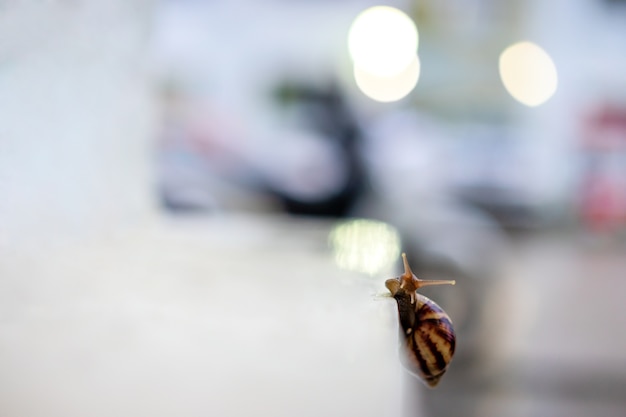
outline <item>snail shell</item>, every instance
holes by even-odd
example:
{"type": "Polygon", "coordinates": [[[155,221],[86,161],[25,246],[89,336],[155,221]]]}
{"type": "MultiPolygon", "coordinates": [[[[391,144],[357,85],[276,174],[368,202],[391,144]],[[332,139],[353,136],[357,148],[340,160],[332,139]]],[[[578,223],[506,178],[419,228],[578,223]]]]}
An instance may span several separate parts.
{"type": "Polygon", "coordinates": [[[412,272],[407,262],[406,255],[402,254],[406,273],[398,277],[387,280],[385,284],[397,302],[403,349],[402,362],[406,369],[420,378],[430,387],[435,387],[448,368],[455,350],[456,338],[451,319],[434,301],[416,292],[418,288],[428,285],[454,284],[454,281],[433,281],[419,280],[412,272]]]}

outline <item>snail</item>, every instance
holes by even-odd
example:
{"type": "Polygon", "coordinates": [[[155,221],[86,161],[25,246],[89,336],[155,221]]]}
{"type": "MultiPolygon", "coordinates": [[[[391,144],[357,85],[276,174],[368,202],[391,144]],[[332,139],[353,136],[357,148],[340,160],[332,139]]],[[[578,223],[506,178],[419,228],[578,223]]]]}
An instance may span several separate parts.
{"type": "Polygon", "coordinates": [[[456,338],[452,323],[445,311],[430,299],[416,292],[421,287],[431,285],[456,284],[451,280],[419,280],[411,270],[404,252],[402,256],[405,272],[400,276],[386,280],[385,285],[397,303],[401,333],[401,343],[403,347],[402,364],[411,373],[417,376],[430,387],[435,387],[446,371],[454,353],[456,338]]]}

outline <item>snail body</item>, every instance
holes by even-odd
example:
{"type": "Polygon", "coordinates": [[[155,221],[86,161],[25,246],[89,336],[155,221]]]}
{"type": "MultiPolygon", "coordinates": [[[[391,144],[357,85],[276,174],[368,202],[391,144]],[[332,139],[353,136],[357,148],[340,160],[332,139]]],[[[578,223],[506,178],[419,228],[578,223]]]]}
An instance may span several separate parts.
{"type": "Polygon", "coordinates": [[[455,350],[456,338],[451,319],[440,306],[428,298],[416,292],[418,288],[429,285],[436,285],[449,284],[454,285],[455,281],[420,280],[411,271],[405,254],[402,254],[405,270],[404,274],[395,278],[389,279],[384,283],[397,303],[401,334],[401,342],[403,350],[402,363],[407,370],[420,378],[430,387],[435,387],[448,368],[455,350]]]}

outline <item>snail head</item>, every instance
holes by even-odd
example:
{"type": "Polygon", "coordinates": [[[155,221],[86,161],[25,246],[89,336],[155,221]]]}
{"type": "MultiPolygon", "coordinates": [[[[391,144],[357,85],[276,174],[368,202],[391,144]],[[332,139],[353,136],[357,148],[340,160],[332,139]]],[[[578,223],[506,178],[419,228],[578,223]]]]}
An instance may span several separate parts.
{"type": "Polygon", "coordinates": [[[455,280],[422,280],[416,277],[409,266],[406,254],[402,252],[402,256],[404,268],[404,273],[397,277],[386,280],[385,285],[386,287],[394,298],[403,293],[409,293],[412,299],[416,291],[422,287],[432,285],[455,285],[455,280]]]}

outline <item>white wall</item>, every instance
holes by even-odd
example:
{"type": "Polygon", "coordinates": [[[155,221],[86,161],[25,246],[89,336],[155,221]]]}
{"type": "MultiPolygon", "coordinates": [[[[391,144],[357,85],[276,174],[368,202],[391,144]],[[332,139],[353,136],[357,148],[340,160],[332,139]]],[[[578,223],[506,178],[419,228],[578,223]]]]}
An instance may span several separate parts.
{"type": "Polygon", "coordinates": [[[151,207],[150,170],[150,137],[154,113],[150,78],[146,61],[145,43],[152,5],[150,1],[79,2],[8,2],[0,15],[0,38],[10,42],[3,42],[0,51],[0,227],[4,242],[13,247],[48,240],[61,240],[107,229],[113,225],[142,217],[151,207]]]}

